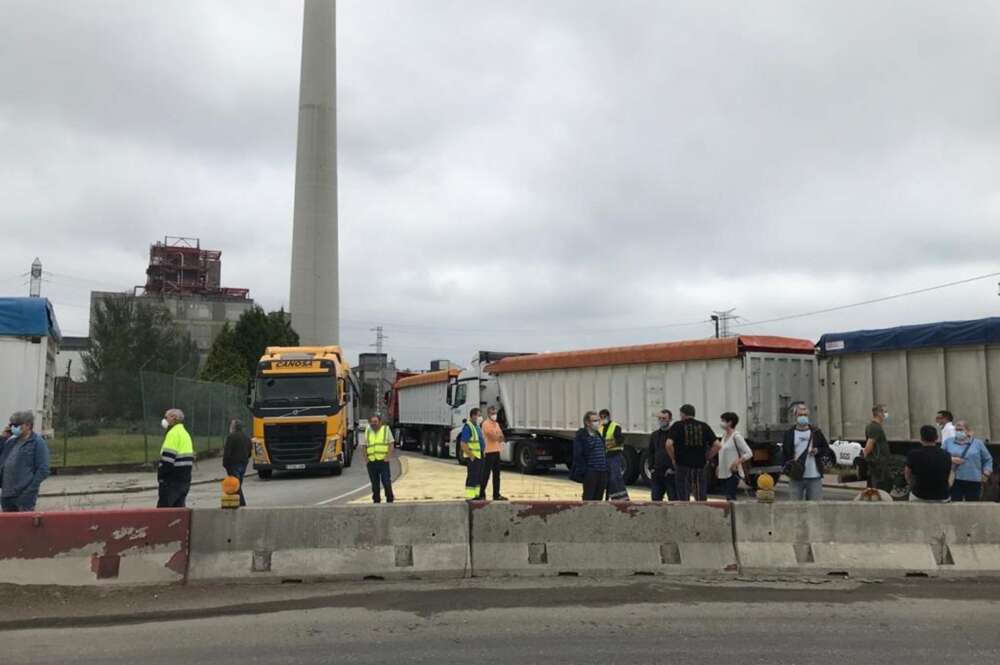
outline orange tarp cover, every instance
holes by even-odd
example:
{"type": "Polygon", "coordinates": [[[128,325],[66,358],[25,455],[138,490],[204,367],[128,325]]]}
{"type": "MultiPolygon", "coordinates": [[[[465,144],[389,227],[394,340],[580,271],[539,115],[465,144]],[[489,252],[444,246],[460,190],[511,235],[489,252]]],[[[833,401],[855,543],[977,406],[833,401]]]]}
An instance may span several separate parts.
{"type": "Polygon", "coordinates": [[[751,351],[810,354],[816,352],[813,341],[803,339],[771,336],[741,336],[717,339],[709,339],[576,351],[558,352],[506,358],[490,365],[487,370],[494,374],[513,372],[603,366],[626,365],[693,360],[705,360],[737,357],[743,352],[751,351]]]}
{"type": "Polygon", "coordinates": [[[398,380],[395,385],[396,389],[400,389],[422,385],[449,381],[452,376],[456,377],[460,374],[458,369],[449,369],[419,374],[398,380]]]}

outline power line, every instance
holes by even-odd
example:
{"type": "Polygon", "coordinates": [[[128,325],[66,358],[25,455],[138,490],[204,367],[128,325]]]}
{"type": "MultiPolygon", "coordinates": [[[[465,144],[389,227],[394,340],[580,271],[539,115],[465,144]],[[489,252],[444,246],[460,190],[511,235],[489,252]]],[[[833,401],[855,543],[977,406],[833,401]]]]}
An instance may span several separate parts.
{"type": "MultiPolygon", "coordinates": [[[[541,335],[565,333],[570,334],[593,334],[640,331],[656,331],[686,327],[705,325],[712,322],[708,318],[703,320],[658,325],[612,328],[591,328],[582,326],[562,329],[545,328],[521,329],[509,329],[497,328],[483,329],[448,327],[412,322],[408,323],[396,322],[383,322],[384,328],[390,328],[403,332],[410,332],[416,334],[432,333],[437,334],[506,334],[541,335]]],[[[341,324],[347,327],[354,327],[358,328],[370,326],[373,322],[356,319],[342,319],[341,324]]]]}
{"type": "Polygon", "coordinates": [[[999,276],[1000,271],[986,274],[946,283],[858,302],[807,312],[758,321],[750,321],[735,324],[740,327],[760,325],[823,314],[878,303],[929,292],[999,276]]]}

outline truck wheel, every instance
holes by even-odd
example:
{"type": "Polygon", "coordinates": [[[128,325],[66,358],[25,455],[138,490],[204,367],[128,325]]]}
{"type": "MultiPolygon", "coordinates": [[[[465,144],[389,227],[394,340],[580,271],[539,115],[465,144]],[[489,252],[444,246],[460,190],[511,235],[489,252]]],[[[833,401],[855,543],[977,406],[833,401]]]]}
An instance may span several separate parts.
{"type": "Polygon", "coordinates": [[[342,475],[343,469],[343,467],[339,465],[328,470],[331,476],[338,476],[342,475]]]}
{"type": "Polygon", "coordinates": [[[430,449],[431,443],[430,439],[431,435],[431,431],[424,430],[421,434],[421,443],[420,445],[422,454],[428,457],[431,453],[430,449]]]}
{"type": "Polygon", "coordinates": [[[651,486],[651,482],[653,461],[649,454],[648,450],[643,450],[640,456],[640,481],[647,486],[651,486]]]}
{"type": "Polygon", "coordinates": [[[440,431],[438,434],[438,457],[442,459],[447,459],[450,457],[448,445],[448,433],[444,431],[440,431]]]}
{"type": "Polygon", "coordinates": [[[345,440],[343,448],[344,458],[344,467],[346,468],[351,466],[353,459],[353,452],[354,452],[352,443],[353,441],[353,436],[349,435],[347,440],[345,440]]]}
{"type": "Polygon", "coordinates": [[[623,478],[626,485],[634,484],[640,475],[640,461],[639,454],[633,448],[627,447],[622,451],[623,473],[623,478]]]}
{"type": "Polygon", "coordinates": [[[534,473],[538,467],[537,454],[533,444],[526,442],[518,446],[516,453],[516,460],[518,468],[524,473],[534,473]]]}
{"type": "Polygon", "coordinates": [[[260,469],[256,471],[259,479],[264,480],[269,480],[272,478],[273,470],[269,469],[260,469]]]}

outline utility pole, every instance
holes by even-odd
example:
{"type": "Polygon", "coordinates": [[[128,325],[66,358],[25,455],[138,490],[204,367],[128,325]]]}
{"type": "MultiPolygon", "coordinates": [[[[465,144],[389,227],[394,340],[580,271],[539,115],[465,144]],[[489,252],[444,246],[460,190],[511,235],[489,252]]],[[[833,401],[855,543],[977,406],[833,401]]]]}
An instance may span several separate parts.
{"type": "Polygon", "coordinates": [[[733,336],[729,323],[737,318],[733,313],[735,308],[732,309],[723,311],[714,311],[710,317],[715,325],[715,336],[716,338],[733,336]]]}
{"type": "Polygon", "coordinates": [[[376,392],[376,412],[380,417],[384,417],[383,409],[384,405],[383,391],[385,367],[384,342],[387,338],[383,333],[383,326],[380,325],[370,330],[376,333],[376,343],[369,345],[375,347],[378,360],[378,376],[376,392]]]}
{"type": "Polygon", "coordinates": [[[30,275],[30,279],[29,296],[34,298],[41,297],[41,287],[43,271],[40,259],[36,257],[31,266],[30,275]]]}

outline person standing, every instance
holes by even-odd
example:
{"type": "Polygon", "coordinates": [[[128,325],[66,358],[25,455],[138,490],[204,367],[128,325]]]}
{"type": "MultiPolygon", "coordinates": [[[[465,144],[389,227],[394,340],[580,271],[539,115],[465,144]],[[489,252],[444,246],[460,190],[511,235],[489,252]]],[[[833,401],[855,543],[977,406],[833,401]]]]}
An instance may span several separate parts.
{"type": "Polygon", "coordinates": [[[680,408],[681,419],[670,427],[666,444],[667,450],[676,471],[677,498],[681,501],[688,501],[693,491],[696,501],[707,501],[707,463],[719,450],[719,439],[707,424],[695,418],[696,413],[694,405],[686,404],[680,408]]]}
{"type": "Polygon", "coordinates": [[[823,466],[833,460],[833,455],[825,436],[819,428],[811,424],[809,407],[804,404],[798,404],[795,409],[796,425],[785,432],[782,448],[783,457],[787,474],[790,470],[790,465],[801,462],[801,478],[793,478],[794,471],[789,475],[790,501],[821,501],[823,496],[823,466]]]}
{"type": "Polygon", "coordinates": [[[465,496],[468,501],[475,500],[479,497],[483,471],[483,445],[484,437],[481,427],[483,421],[479,407],[470,410],[469,416],[459,436],[462,453],[467,462],[467,473],[465,485],[465,496]]]}
{"type": "Polygon", "coordinates": [[[394,495],[391,479],[391,469],[389,460],[391,457],[394,444],[394,437],[389,427],[382,423],[381,417],[377,414],[373,414],[369,419],[364,438],[363,445],[367,463],[367,469],[371,485],[373,504],[381,503],[381,494],[384,487],[386,503],[394,503],[394,495]]]}
{"type": "Polygon", "coordinates": [[[892,490],[892,479],[890,465],[891,452],[883,425],[889,420],[889,414],[885,405],[878,404],[872,408],[872,420],[866,427],[865,434],[866,440],[863,453],[868,470],[868,487],[888,491],[892,490]]]}
{"type": "Polygon", "coordinates": [[[239,506],[246,506],[243,484],[246,470],[252,453],[252,442],[244,431],[242,422],[237,419],[233,419],[230,424],[229,433],[225,441],[223,456],[223,466],[227,474],[239,480],[239,506]]]}
{"type": "Polygon", "coordinates": [[[44,438],[34,431],[34,414],[30,411],[20,411],[12,414],[8,430],[9,436],[0,445],[0,507],[3,512],[29,512],[35,509],[41,483],[48,477],[50,469],[48,445],[44,438]]]}
{"type": "Polygon", "coordinates": [[[180,409],[173,408],[166,411],[161,423],[166,432],[161,449],[161,455],[158,466],[158,508],[183,508],[190,488],[194,460],[193,441],[183,425],[185,415],[180,409]]]}
{"type": "Polygon", "coordinates": [[[935,426],[925,425],[920,428],[920,438],[921,446],[909,452],[904,469],[904,475],[910,488],[909,502],[919,502],[946,503],[950,501],[949,478],[952,468],[952,460],[948,452],[938,446],[938,430],[935,426]]]}
{"type": "Polygon", "coordinates": [[[955,427],[953,423],[954,419],[953,414],[947,410],[942,410],[937,412],[936,418],[937,428],[939,432],[938,442],[943,445],[943,443],[955,437],[955,427]]]}
{"type": "Polygon", "coordinates": [[[605,441],[601,434],[602,429],[599,416],[594,411],[587,411],[584,415],[583,422],[584,426],[577,431],[573,445],[573,466],[571,472],[572,479],[583,483],[582,500],[587,501],[600,501],[604,499],[608,485],[608,461],[605,441]]]}
{"type": "Polygon", "coordinates": [[[485,444],[485,450],[481,484],[478,498],[485,501],[485,493],[491,474],[493,483],[492,494],[493,500],[508,500],[500,494],[500,480],[501,476],[500,463],[500,454],[504,439],[503,431],[498,421],[498,412],[495,406],[490,406],[487,410],[487,418],[482,427],[485,444]]]}
{"type": "Polygon", "coordinates": [[[608,477],[607,498],[611,500],[629,500],[629,495],[624,480],[623,454],[624,450],[624,435],[620,424],[612,420],[609,410],[603,408],[599,414],[602,428],[601,433],[606,445],[606,453],[608,464],[608,477]]]}
{"type": "Polygon", "coordinates": [[[974,438],[973,431],[966,420],[960,420],[955,423],[955,437],[943,443],[943,450],[951,456],[955,477],[950,496],[953,502],[975,502],[981,500],[982,486],[992,475],[992,457],[985,444],[981,439],[974,438]]]}
{"type": "Polygon", "coordinates": [[[670,502],[677,499],[674,468],[666,449],[667,434],[672,423],[672,412],[668,409],[662,409],[657,416],[658,422],[658,428],[651,434],[648,449],[648,457],[652,466],[650,478],[651,492],[651,500],[657,502],[663,501],[665,494],[670,502]]]}
{"type": "Polygon", "coordinates": [[[726,500],[736,502],[739,483],[746,475],[742,465],[754,456],[742,435],[736,429],[740,418],[735,412],[727,412],[720,415],[720,424],[723,430],[722,443],[718,453],[717,478],[725,483],[726,500]]]}

